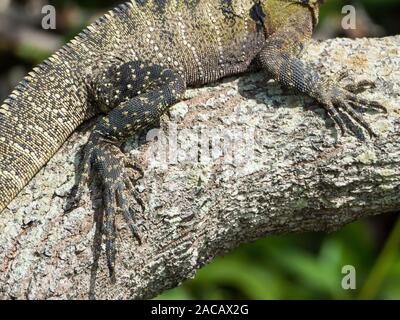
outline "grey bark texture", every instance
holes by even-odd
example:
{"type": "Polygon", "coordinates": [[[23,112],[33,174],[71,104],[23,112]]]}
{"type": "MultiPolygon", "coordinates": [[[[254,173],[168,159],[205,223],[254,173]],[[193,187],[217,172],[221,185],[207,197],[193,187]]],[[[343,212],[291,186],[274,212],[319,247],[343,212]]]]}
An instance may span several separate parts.
{"type": "Polygon", "coordinates": [[[377,39],[338,39],[311,44],[303,55],[306,59],[320,65],[319,70],[328,77],[338,77],[344,71],[349,72],[340,83],[344,85],[370,80],[377,86],[360,93],[364,97],[382,102],[388,109],[388,114],[366,111],[364,115],[379,137],[358,139],[353,136],[344,136],[336,143],[337,131],[320,106],[309,98],[283,88],[260,73],[225,80],[212,86],[187,91],[187,100],[176,105],[162,118],[159,131],[153,130],[141,137],[127,143],[124,151],[145,169],[145,177],[138,181],[137,187],[146,205],[146,211],[137,214],[137,222],[145,239],[141,246],[132,237],[121,214],[117,219],[117,283],[111,284],[105,261],[104,246],[100,253],[94,249],[99,241],[97,223],[101,209],[101,196],[94,185],[94,196],[87,195],[79,208],[66,214],[65,209],[68,193],[74,183],[78,149],[87,141],[89,126],[75,133],[54,157],[36,176],[0,216],[0,298],[41,299],[87,299],[91,291],[97,299],[128,299],[151,298],[193,276],[200,267],[240,244],[273,234],[312,231],[332,231],[360,217],[400,210],[400,36],[377,39]]]}

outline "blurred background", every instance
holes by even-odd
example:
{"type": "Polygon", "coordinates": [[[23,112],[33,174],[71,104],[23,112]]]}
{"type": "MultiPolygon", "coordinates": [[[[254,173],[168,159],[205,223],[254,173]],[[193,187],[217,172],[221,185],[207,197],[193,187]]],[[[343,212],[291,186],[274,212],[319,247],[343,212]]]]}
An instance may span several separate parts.
{"type": "MultiPolygon", "coordinates": [[[[217,258],[210,264],[199,271],[194,279],[186,281],[179,287],[162,294],[158,299],[371,299],[400,299],[400,221],[398,212],[357,221],[332,234],[315,233],[269,237],[250,244],[245,244],[223,257],[217,258]],[[356,268],[357,286],[355,290],[345,290],[340,286],[343,277],[342,270],[343,265],[352,265],[356,268]]],[[[87,0],[0,0],[0,101],[4,100],[14,87],[32,67],[47,57],[105,11],[122,1],[105,1],[99,2],[87,0]],[[56,30],[42,30],[41,23],[43,16],[41,10],[47,3],[56,7],[57,26],[56,30]]],[[[342,36],[349,37],[379,37],[400,34],[400,0],[365,0],[351,1],[327,0],[321,13],[321,20],[315,38],[322,39],[342,36]],[[341,26],[342,7],[349,4],[356,6],[357,28],[353,30],[343,30],[341,26]]]]}

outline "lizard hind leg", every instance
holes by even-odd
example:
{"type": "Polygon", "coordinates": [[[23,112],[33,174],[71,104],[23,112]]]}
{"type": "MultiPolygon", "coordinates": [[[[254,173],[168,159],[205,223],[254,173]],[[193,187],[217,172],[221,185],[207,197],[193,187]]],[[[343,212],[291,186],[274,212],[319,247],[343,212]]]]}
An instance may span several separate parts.
{"type": "Polygon", "coordinates": [[[185,90],[185,81],[172,70],[142,66],[142,71],[135,78],[144,77],[146,81],[140,81],[140,90],[137,90],[137,82],[133,82],[129,87],[140,92],[130,99],[120,98],[121,102],[97,122],[88,142],[83,151],[82,173],[78,184],[80,191],[91,176],[96,176],[101,185],[104,215],[103,214],[102,233],[105,239],[107,262],[110,273],[111,279],[115,281],[115,265],[116,247],[115,242],[116,236],[115,217],[117,213],[122,213],[125,220],[134,237],[141,243],[142,239],[138,228],[134,222],[135,212],[131,201],[135,201],[144,209],[144,204],[135,188],[135,181],[132,172],[138,172],[140,177],[143,173],[140,168],[122,153],[120,146],[126,139],[158,120],[161,115],[172,105],[180,100],[185,90]]]}

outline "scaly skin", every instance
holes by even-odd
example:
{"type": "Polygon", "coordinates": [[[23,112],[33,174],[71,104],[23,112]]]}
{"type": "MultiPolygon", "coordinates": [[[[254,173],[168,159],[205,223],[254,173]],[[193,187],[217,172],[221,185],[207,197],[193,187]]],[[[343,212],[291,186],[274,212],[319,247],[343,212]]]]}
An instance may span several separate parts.
{"type": "Polygon", "coordinates": [[[332,80],[322,78],[315,67],[302,61],[297,57],[310,38],[318,17],[320,1],[311,0],[134,0],[115,9],[101,18],[31,73],[16,89],[0,108],[0,212],[50,158],[74,130],[84,121],[97,114],[103,115],[96,125],[84,149],[78,183],[73,192],[77,205],[85,183],[95,174],[100,180],[103,190],[104,217],[103,226],[108,266],[113,280],[115,265],[115,213],[122,212],[135,237],[140,241],[140,233],[134,222],[134,212],[128,199],[134,198],[139,201],[127,168],[136,168],[121,154],[120,143],[155,121],[172,105],[182,99],[186,88],[212,82],[225,76],[262,68],[281,84],[317,99],[345,134],[347,128],[338,110],[344,111],[373,135],[367,123],[354,110],[354,105],[384,109],[380,104],[360,98],[340,87],[332,80]]]}

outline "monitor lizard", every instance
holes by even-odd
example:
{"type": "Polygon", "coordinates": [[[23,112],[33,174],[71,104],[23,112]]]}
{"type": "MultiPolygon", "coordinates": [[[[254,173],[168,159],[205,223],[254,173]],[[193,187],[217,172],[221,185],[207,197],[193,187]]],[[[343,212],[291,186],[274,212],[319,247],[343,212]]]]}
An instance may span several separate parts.
{"type": "Polygon", "coordinates": [[[206,84],[227,76],[255,70],[263,70],[279,83],[309,96],[318,101],[343,134],[349,132],[341,114],[345,112],[371,135],[375,134],[354,107],[385,109],[380,103],[367,100],[341,87],[336,80],[321,77],[317,67],[301,60],[300,53],[307,44],[318,21],[321,0],[133,0],[117,7],[100,18],[27,75],[0,107],[0,212],[48,161],[78,126],[95,115],[100,116],[83,151],[77,183],[72,192],[73,204],[77,206],[84,187],[94,175],[101,181],[104,212],[102,232],[105,238],[107,262],[111,277],[115,280],[115,216],[118,211],[122,213],[134,236],[141,243],[140,233],[134,221],[135,215],[130,200],[141,201],[131,180],[131,170],[141,170],[125,157],[120,148],[123,141],[156,121],[170,107],[182,99],[186,88],[206,84]]]}

